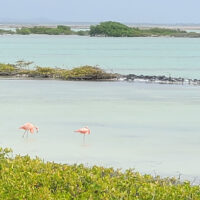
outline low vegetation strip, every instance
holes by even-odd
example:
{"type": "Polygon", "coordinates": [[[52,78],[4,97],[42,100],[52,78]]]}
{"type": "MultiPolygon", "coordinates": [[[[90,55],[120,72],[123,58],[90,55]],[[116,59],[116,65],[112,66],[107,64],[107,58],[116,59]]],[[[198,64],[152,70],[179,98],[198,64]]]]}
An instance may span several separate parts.
{"type": "Polygon", "coordinates": [[[114,37],[158,37],[162,36],[173,37],[187,37],[191,38],[200,37],[200,33],[192,32],[188,32],[177,29],[161,28],[157,27],[153,28],[148,28],[144,29],[135,27],[130,27],[124,24],[118,23],[120,22],[106,21],[108,22],[103,22],[97,25],[94,25],[90,26],[90,30],[85,30],[73,31],[69,26],[59,25],[56,27],[39,26],[27,27],[17,28],[16,31],[0,29],[0,35],[3,34],[18,34],[22,35],[37,34],[58,35],[72,35],[89,36],[114,37]]]}
{"type": "Polygon", "coordinates": [[[67,69],[56,68],[46,67],[41,67],[37,66],[33,69],[29,69],[28,65],[32,64],[31,62],[19,61],[15,65],[9,64],[0,64],[0,76],[3,77],[23,78],[44,79],[50,79],[71,80],[112,80],[117,78],[119,74],[109,73],[108,73],[101,69],[97,67],[89,66],[83,66],[74,68],[69,70],[67,69]]]}
{"type": "Polygon", "coordinates": [[[186,200],[200,200],[200,186],[192,186],[188,181],[182,182],[174,178],[161,178],[158,176],[154,177],[150,175],[142,175],[139,173],[132,170],[127,170],[124,172],[111,168],[107,168],[95,166],[91,167],[86,167],[83,165],[75,165],[59,164],[52,162],[45,162],[38,158],[33,159],[28,156],[19,156],[21,155],[12,156],[12,150],[0,148],[0,199],[7,200],[15,199],[38,200],[73,199],[89,199],[94,200],[99,199],[106,200],[119,199],[124,200],[128,199],[139,200],[186,200]]]}
{"type": "Polygon", "coordinates": [[[4,64],[0,63],[0,78],[23,79],[44,79],[73,80],[78,81],[76,80],[85,81],[115,81],[120,80],[118,81],[139,82],[153,83],[166,84],[171,84],[194,85],[200,85],[200,79],[193,79],[185,78],[177,77],[179,78],[168,76],[161,75],[163,76],[147,75],[138,75],[132,74],[124,75],[116,73],[109,73],[98,67],[85,65],[85,66],[78,67],[71,69],[67,69],[47,67],[43,67],[37,66],[30,69],[29,65],[33,64],[33,62],[27,62],[22,60],[15,63],[17,64],[4,64]]]}
{"type": "Polygon", "coordinates": [[[56,35],[88,35],[89,31],[72,31],[70,27],[69,26],[59,25],[55,28],[53,28],[42,26],[26,27],[24,27],[16,29],[16,34],[28,35],[31,34],[39,34],[56,35]]]}

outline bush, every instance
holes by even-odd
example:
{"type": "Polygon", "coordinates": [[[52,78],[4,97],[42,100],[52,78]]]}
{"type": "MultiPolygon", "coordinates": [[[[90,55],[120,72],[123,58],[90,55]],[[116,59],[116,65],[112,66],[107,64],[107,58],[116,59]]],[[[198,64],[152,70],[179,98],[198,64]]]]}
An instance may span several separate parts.
{"type": "Polygon", "coordinates": [[[17,29],[16,32],[18,34],[40,34],[57,35],[68,35],[73,34],[73,31],[71,31],[71,28],[67,26],[60,25],[55,28],[53,28],[42,26],[35,26],[30,28],[26,27],[22,27],[21,29],[17,29]]]}
{"type": "Polygon", "coordinates": [[[109,79],[115,78],[118,77],[114,74],[111,74],[107,73],[103,70],[97,67],[89,66],[86,65],[86,66],[77,67],[72,69],[72,70],[65,71],[63,74],[63,78],[69,80],[71,79],[76,80],[92,80],[109,79]]]}
{"type": "Polygon", "coordinates": [[[90,36],[98,36],[98,35],[118,37],[123,36],[130,36],[132,33],[131,28],[123,24],[116,22],[109,21],[107,22],[103,22],[98,25],[90,27],[90,36]]]}
{"type": "Polygon", "coordinates": [[[59,68],[43,67],[38,66],[34,69],[29,69],[29,65],[33,64],[33,62],[27,62],[22,60],[18,60],[15,65],[7,64],[0,64],[0,75],[7,76],[27,77],[48,78],[58,79],[69,80],[101,80],[99,79],[108,80],[118,78],[119,74],[108,73],[101,69],[97,67],[89,66],[83,66],[74,68],[70,70],[66,69],[59,68]]]}
{"type": "Polygon", "coordinates": [[[31,34],[31,32],[29,28],[23,27],[20,29],[16,29],[16,33],[18,34],[27,35],[31,34]]]}
{"type": "Polygon", "coordinates": [[[15,66],[8,64],[4,64],[0,63],[0,72],[12,72],[16,70],[17,68],[15,66]]]}
{"type": "Polygon", "coordinates": [[[7,34],[14,34],[15,32],[11,30],[8,30],[0,29],[0,35],[7,34]]]}
{"type": "Polygon", "coordinates": [[[89,31],[85,31],[82,30],[78,31],[77,30],[76,34],[82,36],[88,36],[89,35],[89,31]]]}
{"type": "Polygon", "coordinates": [[[138,37],[157,36],[165,36],[184,37],[200,37],[200,34],[197,33],[195,34],[188,33],[184,31],[182,31],[178,29],[157,28],[142,29],[136,28],[132,28],[120,23],[116,22],[109,21],[107,22],[103,22],[98,25],[90,27],[90,36],[99,36],[118,37],[138,37]]]}
{"type": "Polygon", "coordinates": [[[127,199],[148,200],[152,199],[157,200],[180,200],[191,199],[196,200],[200,199],[200,186],[191,186],[189,182],[184,182],[182,183],[174,178],[168,178],[162,179],[159,177],[153,177],[150,175],[142,175],[132,170],[128,170],[124,172],[111,168],[107,168],[95,166],[89,168],[82,165],[74,165],[58,164],[51,162],[44,162],[38,158],[32,159],[28,156],[22,156],[18,155],[12,158],[12,151],[9,149],[4,149],[0,148],[0,197],[5,200],[10,199],[38,199],[43,200],[66,199],[102,199],[106,200],[115,199],[127,199]]]}

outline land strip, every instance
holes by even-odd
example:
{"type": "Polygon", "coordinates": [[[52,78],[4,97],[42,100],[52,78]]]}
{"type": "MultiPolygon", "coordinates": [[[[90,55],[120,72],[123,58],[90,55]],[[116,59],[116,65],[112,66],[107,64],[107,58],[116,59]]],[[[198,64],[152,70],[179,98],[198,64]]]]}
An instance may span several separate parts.
{"type": "Polygon", "coordinates": [[[158,76],[150,75],[140,75],[132,74],[124,75],[117,73],[109,73],[98,67],[85,65],[87,66],[76,67],[72,69],[67,69],[47,67],[41,67],[37,66],[33,68],[28,68],[33,62],[17,61],[16,64],[0,64],[0,78],[3,79],[36,79],[34,80],[40,79],[63,80],[86,81],[118,81],[139,82],[152,83],[169,84],[196,85],[200,85],[200,79],[193,79],[178,77],[179,78],[168,76],[169,77],[162,75],[158,76]]]}
{"type": "Polygon", "coordinates": [[[76,31],[72,30],[70,26],[62,25],[56,25],[49,26],[51,25],[43,26],[32,26],[28,25],[24,26],[19,26],[16,30],[12,30],[0,29],[0,34],[17,34],[24,35],[35,34],[58,35],[74,35],[87,36],[96,37],[94,36],[103,37],[162,37],[179,37],[194,38],[198,38],[200,37],[200,33],[194,32],[188,32],[183,29],[181,29],[177,27],[167,27],[157,26],[159,27],[153,26],[152,27],[144,26],[142,27],[138,25],[138,27],[122,24],[118,22],[106,21],[108,22],[100,22],[102,23],[95,25],[91,25],[88,29],[88,26],[86,30],[80,30],[76,31]]]}

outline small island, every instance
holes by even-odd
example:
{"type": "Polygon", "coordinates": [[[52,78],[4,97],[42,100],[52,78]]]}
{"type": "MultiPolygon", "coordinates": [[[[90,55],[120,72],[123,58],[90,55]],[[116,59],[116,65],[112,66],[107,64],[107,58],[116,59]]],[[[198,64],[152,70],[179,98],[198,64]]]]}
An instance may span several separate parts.
{"type": "Polygon", "coordinates": [[[194,38],[198,38],[200,37],[200,33],[192,32],[187,32],[179,29],[161,28],[157,27],[151,28],[146,28],[130,27],[124,24],[118,22],[108,21],[106,22],[102,22],[99,24],[90,26],[90,30],[83,30],[75,31],[71,30],[71,27],[63,25],[59,25],[55,27],[41,26],[25,27],[17,28],[16,31],[0,29],[0,35],[3,34],[18,34],[23,35],[36,34],[57,35],[77,35],[81,36],[102,37],[179,37],[194,38]]]}
{"type": "Polygon", "coordinates": [[[72,69],[52,68],[53,67],[43,67],[37,66],[33,68],[29,68],[29,67],[32,63],[33,62],[17,61],[16,64],[4,64],[0,63],[0,78],[4,78],[23,79],[43,79],[74,80],[91,80],[95,81],[102,80],[106,81],[107,80],[113,80],[118,78],[119,76],[118,74],[110,73],[105,72],[104,70],[98,67],[94,66],[90,66],[88,65],[84,66],[76,67],[72,69]]]}
{"type": "Polygon", "coordinates": [[[117,73],[109,73],[102,69],[96,66],[90,66],[88,65],[76,67],[72,69],[66,69],[55,67],[39,67],[41,66],[30,67],[34,62],[27,62],[22,60],[18,60],[15,64],[6,64],[0,63],[0,79],[32,79],[39,80],[37,79],[49,80],[47,79],[56,80],[63,80],[86,81],[117,81],[140,82],[148,83],[171,84],[180,84],[185,85],[183,84],[194,85],[200,85],[200,79],[188,79],[180,77],[174,77],[162,75],[143,75],[129,74],[125,75],[117,73]]]}
{"type": "Polygon", "coordinates": [[[175,37],[200,37],[200,34],[192,32],[188,33],[186,31],[182,31],[178,29],[160,28],[153,28],[145,29],[129,27],[129,26],[116,22],[109,21],[107,22],[103,22],[98,25],[90,27],[90,36],[96,36],[115,37],[158,37],[162,36],[175,37]]]}

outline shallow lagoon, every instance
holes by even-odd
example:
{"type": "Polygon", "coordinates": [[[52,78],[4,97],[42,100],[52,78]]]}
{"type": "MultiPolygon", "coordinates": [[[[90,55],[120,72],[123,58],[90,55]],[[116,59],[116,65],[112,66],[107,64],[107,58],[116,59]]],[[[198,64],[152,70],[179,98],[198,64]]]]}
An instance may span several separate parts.
{"type": "Polygon", "coordinates": [[[91,165],[95,164],[102,165],[107,167],[112,166],[118,168],[133,168],[143,173],[148,173],[173,176],[178,176],[179,172],[187,178],[200,177],[199,169],[200,165],[199,155],[200,153],[200,122],[199,118],[200,108],[200,87],[196,86],[168,85],[136,83],[118,82],[84,82],[60,81],[0,80],[0,135],[1,137],[0,146],[14,148],[14,153],[27,154],[34,156],[38,156],[43,159],[53,161],[65,163],[83,163],[87,165],[91,165]],[[38,134],[31,135],[27,138],[22,138],[23,131],[17,127],[29,121],[39,126],[40,130],[38,134]],[[83,136],[72,131],[88,124],[92,131],[91,135],[87,136],[85,144],[83,144],[83,136]]]}

